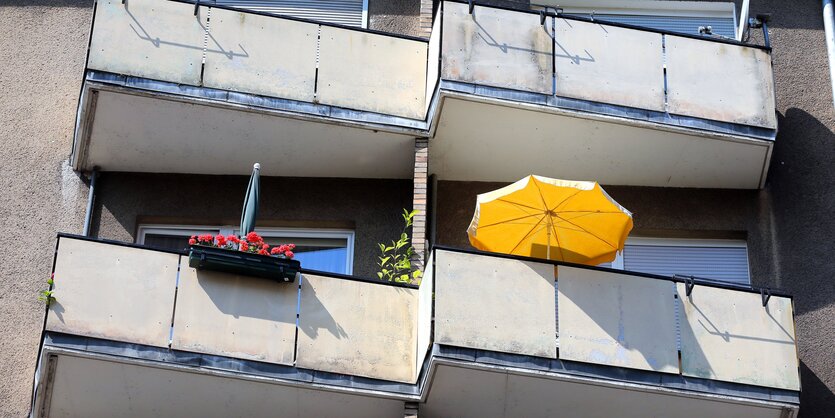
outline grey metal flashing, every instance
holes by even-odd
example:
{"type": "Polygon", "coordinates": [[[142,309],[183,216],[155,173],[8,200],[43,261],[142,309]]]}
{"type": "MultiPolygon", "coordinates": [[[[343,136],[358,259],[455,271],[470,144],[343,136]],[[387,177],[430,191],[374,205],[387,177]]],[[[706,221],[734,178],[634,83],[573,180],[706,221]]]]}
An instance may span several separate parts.
{"type": "Polygon", "coordinates": [[[425,400],[439,359],[461,361],[477,366],[494,366],[586,378],[602,381],[636,384],[663,389],[672,389],[697,394],[718,395],[795,405],[799,405],[799,393],[790,391],[655,372],[561,360],[434,344],[424,360],[416,385],[306,369],[295,367],[142,345],[52,332],[44,332],[44,346],[117,357],[123,360],[135,360],[230,373],[318,387],[382,394],[404,400],[425,400]]]}
{"type": "Polygon", "coordinates": [[[459,347],[454,347],[436,344],[432,353],[433,358],[442,358],[477,363],[555,373],[619,382],[634,383],[668,389],[676,389],[692,392],[728,396],[799,405],[799,392],[691,377],[686,377],[681,375],[633,369],[554,359],[545,359],[531,356],[496,352],[459,347]]]}
{"type": "Polygon", "coordinates": [[[773,142],[776,138],[776,130],[745,125],[672,114],[668,113],[603,103],[539,93],[521,91],[449,80],[441,80],[440,87],[443,91],[467,94],[499,100],[544,106],[556,109],[574,111],[592,115],[601,115],[645,122],[692,130],[736,136],[743,136],[749,138],[773,142]]]}
{"type": "Polygon", "coordinates": [[[219,104],[244,105],[252,108],[283,112],[317,118],[332,118],[370,129],[389,130],[406,130],[411,134],[423,136],[428,130],[428,123],[423,120],[418,120],[372,112],[355,110],[328,105],[223,90],[205,87],[200,87],[104,72],[89,69],[84,82],[92,82],[163,94],[202,99],[219,104]]]}

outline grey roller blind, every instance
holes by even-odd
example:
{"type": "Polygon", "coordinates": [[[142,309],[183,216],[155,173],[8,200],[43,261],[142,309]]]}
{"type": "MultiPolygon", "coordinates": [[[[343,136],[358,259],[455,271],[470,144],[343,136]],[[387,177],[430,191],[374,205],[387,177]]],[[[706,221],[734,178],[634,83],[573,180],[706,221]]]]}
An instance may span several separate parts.
{"type": "Polygon", "coordinates": [[[747,255],[747,249],[743,247],[718,247],[682,246],[626,245],[623,255],[624,269],[634,271],[670,276],[675,274],[695,276],[720,281],[744,285],[750,285],[747,255]]]}
{"type": "Polygon", "coordinates": [[[216,0],[216,4],[269,13],[278,14],[330,23],[359,27],[363,27],[363,0],[216,0]]]}
{"type": "MultiPolygon", "coordinates": [[[[646,27],[654,29],[693,35],[700,35],[698,30],[700,26],[711,26],[713,33],[731,38],[735,38],[735,22],[733,16],[725,17],[693,17],[649,15],[608,14],[602,13],[597,13],[593,16],[597,19],[620,23],[646,27]]],[[[573,15],[586,18],[591,16],[587,14],[571,14],[573,15]]]]}

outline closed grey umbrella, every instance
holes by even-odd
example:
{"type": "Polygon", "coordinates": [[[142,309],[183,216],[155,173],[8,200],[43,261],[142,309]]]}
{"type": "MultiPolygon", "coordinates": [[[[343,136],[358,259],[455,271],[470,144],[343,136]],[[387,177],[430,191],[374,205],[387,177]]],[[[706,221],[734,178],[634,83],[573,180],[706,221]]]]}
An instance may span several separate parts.
{"type": "Polygon", "coordinates": [[[258,210],[260,190],[260,178],[259,180],[260,167],[260,163],[255,163],[252,172],[244,201],[242,214],[241,218],[240,229],[241,236],[244,236],[250,232],[254,231],[258,210]]]}

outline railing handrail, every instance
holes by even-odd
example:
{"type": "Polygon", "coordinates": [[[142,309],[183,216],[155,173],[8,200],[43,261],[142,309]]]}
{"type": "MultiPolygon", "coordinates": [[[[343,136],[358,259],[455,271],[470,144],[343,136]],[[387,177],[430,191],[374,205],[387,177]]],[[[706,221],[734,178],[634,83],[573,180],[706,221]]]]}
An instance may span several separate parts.
{"type": "Polygon", "coordinates": [[[389,32],[334,23],[320,21],[312,19],[296,17],[283,14],[266,12],[238,7],[233,6],[221,5],[202,0],[193,1],[187,0],[167,0],[169,1],[191,5],[197,8],[201,7],[205,7],[221,9],[242,13],[258,15],[268,17],[295,21],[314,24],[360,32],[393,37],[398,38],[425,43],[428,43],[428,39],[415,36],[389,32]]]}
{"type": "Polygon", "coordinates": [[[604,19],[594,19],[552,12],[518,9],[505,6],[480,4],[474,0],[442,0],[455,3],[468,4],[471,2],[477,7],[482,7],[529,14],[539,16],[543,14],[548,17],[591,23],[607,26],[617,27],[661,34],[666,35],[682,37],[699,40],[760,49],[770,53],[773,49],[769,46],[751,44],[731,39],[715,38],[676,32],[672,31],[616,22],[608,21],[604,19]]]}
{"type": "Polygon", "coordinates": [[[586,265],[561,261],[540,259],[531,257],[499,253],[441,245],[433,245],[429,253],[434,254],[435,250],[440,250],[475,255],[508,259],[577,268],[610,273],[623,274],[653,279],[687,284],[692,283],[696,285],[757,294],[762,295],[764,291],[771,296],[782,297],[793,299],[792,295],[786,292],[770,288],[762,288],[750,286],[736,285],[728,283],[720,283],[713,279],[690,276],[686,279],[681,276],[665,276],[656,274],[586,265]]]}
{"type": "MultiPolygon", "coordinates": [[[[60,242],[60,238],[67,238],[130,248],[153,251],[184,256],[188,256],[189,252],[185,250],[174,250],[145,245],[91,237],[69,233],[59,232],[57,235],[58,241],[56,244],[56,255],[59,250],[60,242]]],[[[303,274],[308,274],[338,279],[381,285],[414,289],[419,289],[418,285],[407,283],[391,282],[373,278],[354,275],[350,275],[330,272],[326,272],[318,270],[301,268],[300,271],[303,274]]]]}

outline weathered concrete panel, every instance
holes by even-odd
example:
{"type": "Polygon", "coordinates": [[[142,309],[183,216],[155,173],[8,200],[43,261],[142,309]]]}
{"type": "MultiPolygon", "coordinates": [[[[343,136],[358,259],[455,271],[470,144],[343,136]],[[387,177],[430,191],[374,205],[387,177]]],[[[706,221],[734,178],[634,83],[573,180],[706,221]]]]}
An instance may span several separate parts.
{"type": "Polygon", "coordinates": [[[177,295],[172,348],[177,349],[289,365],[293,364],[295,341],[298,285],[279,283],[264,279],[197,270],[188,266],[187,259],[183,258],[177,295]]]}
{"type": "Polygon", "coordinates": [[[669,113],[776,129],[774,82],[770,54],[759,49],[666,35],[666,55],[669,113]]]}
{"type": "Polygon", "coordinates": [[[441,47],[441,18],[440,14],[441,10],[439,7],[436,13],[428,45],[428,51],[426,85],[426,94],[424,111],[427,113],[431,104],[436,87],[439,82],[440,61],[441,47]]]}
{"type": "Polygon", "coordinates": [[[696,286],[688,298],[684,284],[678,283],[677,291],[683,307],[681,318],[681,366],[683,375],[792,390],[800,390],[792,301],[782,297],[771,297],[766,308],[762,306],[762,297],[758,294],[700,286],[696,286]]]}
{"type": "Polygon", "coordinates": [[[174,300],[179,255],[69,238],[60,238],[54,273],[54,295],[56,299],[50,305],[45,330],[167,348],[174,300]]]}
{"type": "Polygon", "coordinates": [[[585,22],[556,19],[555,32],[556,95],[593,101],[659,111],[664,111],[662,35],[657,33],[628,29],[585,22]]]}
{"type": "Polygon", "coordinates": [[[304,368],[409,383],[415,383],[416,373],[418,290],[307,274],[302,276],[301,289],[301,299],[296,366],[304,368]]]}
{"type": "Polygon", "coordinates": [[[539,25],[539,17],[535,15],[485,7],[476,7],[472,16],[468,14],[468,4],[444,2],[442,49],[443,57],[441,75],[445,79],[546,94],[553,94],[552,79],[552,53],[553,41],[548,30],[539,25]]]}
{"type": "Polygon", "coordinates": [[[560,359],[671,373],[679,373],[676,339],[674,285],[670,282],[627,275],[560,266],[558,270],[560,359]]]}
{"type": "Polygon", "coordinates": [[[208,8],[200,8],[198,16],[194,16],[194,6],[170,1],[148,0],[131,0],[124,3],[120,0],[102,0],[97,3],[94,26],[91,39],[88,67],[97,70],[199,86],[205,36],[205,16],[208,8]]]}
{"type": "Polygon", "coordinates": [[[415,377],[419,374],[425,358],[429,351],[431,346],[432,314],[432,308],[434,289],[433,284],[434,266],[434,255],[431,255],[426,262],[426,267],[420,285],[418,297],[417,332],[417,345],[415,377]]]}
{"type": "Polygon", "coordinates": [[[319,25],[216,8],[212,10],[209,42],[207,47],[206,64],[204,74],[204,86],[216,88],[310,102],[314,100],[317,42],[319,25]]]}
{"type": "Polygon", "coordinates": [[[352,109],[369,111],[415,119],[424,119],[425,113],[427,43],[423,42],[327,26],[321,26],[319,65],[317,89],[319,102],[352,109]]]}
{"type": "Polygon", "coordinates": [[[554,292],[554,265],[437,250],[435,254],[436,300],[435,338],[437,343],[479,349],[552,358],[556,358],[556,334],[554,292]]]}

